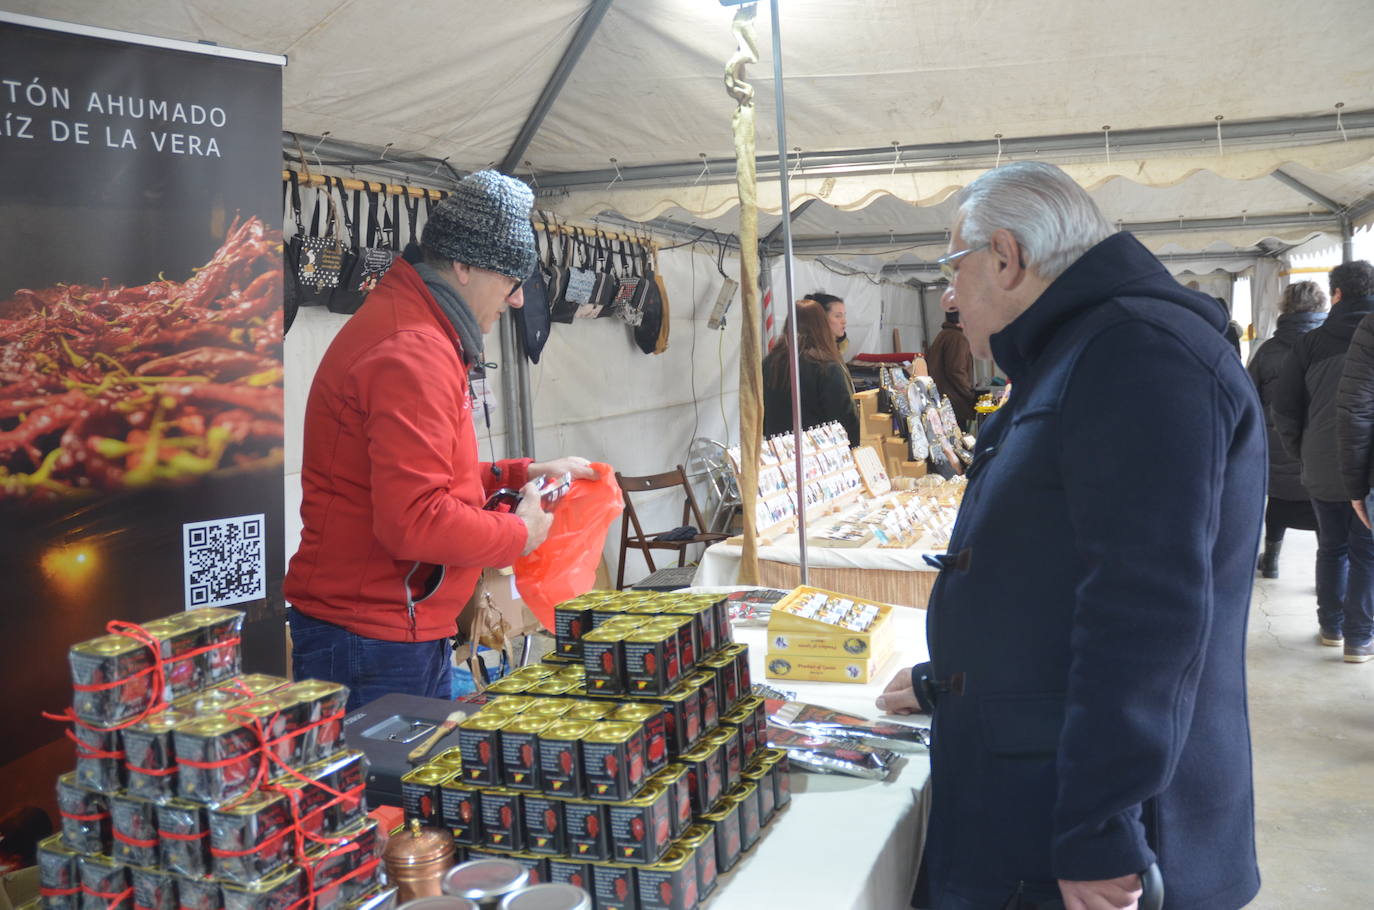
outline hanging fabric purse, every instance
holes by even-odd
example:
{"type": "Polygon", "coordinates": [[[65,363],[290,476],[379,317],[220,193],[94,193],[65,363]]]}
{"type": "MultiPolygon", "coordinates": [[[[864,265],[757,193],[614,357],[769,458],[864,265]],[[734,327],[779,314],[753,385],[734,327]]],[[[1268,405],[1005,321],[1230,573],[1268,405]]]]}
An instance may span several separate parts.
{"type": "Polygon", "coordinates": [[[650,264],[648,248],[643,248],[641,260],[646,286],[646,291],[640,324],[633,329],[635,343],[644,354],[662,353],[667,347],[667,335],[669,316],[667,296],[662,281],[650,264]]]}
{"type": "MultiPolygon", "coordinates": [[[[368,212],[368,225],[365,246],[357,248],[356,261],[352,270],[350,286],[364,297],[374,289],[390,268],[395,256],[388,242],[378,236],[382,233],[378,213],[385,210],[385,197],[381,195],[383,187],[379,185],[378,193],[373,193],[369,184],[365,183],[368,212]]],[[[358,193],[354,197],[355,238],[357,234],[356,221],[359,217],[358,210],[358,193]]]]}
{"type": "Polygon", "coordinates": [[[578,303],[576,318],[583,319],[595,319],[610,299],[609,274],[600,271],[599,248],[593,248],[579,229],[580,267],[572,270],[569,283],[568,298],[578,303]]]}
{"type": "Polygon", "coordinates": [[[616,316],[631,327],[638,327],[643,319],[644,306],[650,284],[639,265],[639,256],[626,257],[627,244],[622,242],[619,250],[622,267],[622,273],[612,307],[616,316]]]}
{"type": "Polygon", "coordinates": [[[337,211],[329,185],[317,190],[310,234],[302,238],[297,271],[297,279],[303,293],[313,295],[315,299],[311,301],[302,296],[302,305],[316,305],[326,303],[333,290],[339,286],[343,271],[345,248],[338,234],[338,224],[337,211]],[[319,234],[322,202],[329,211],[324,235],[319,234]]]}
{"type": "Polygon", "coordinates": [[[299,195],[298,178],[295,171],[291,169],[289,180],[283,182],[284,188],[284,207],[286,214],[283,219],[283,224],[293,219],[296,229],[294,235],[283,244],[283,335],[287,333],[293,323],[301,302],[300,288],[297,277],[297,270],[300,257],[301,236],[303,232],[299,208],[299,195]]]}
{"type": "Polygon", "coordinates": [[[611,239],[597,233],[594,254],[597,271],[605,277],[604,301],[595,318],[607,318],[612,317],[616,314],[612,305],[618,293],[620,278],[620,274],[616,267],[611,239]]]}
{"type": "Polygon", "coordinates": [[[532,362],[537,363],[550,333],[550,319],[549,300],[539,243],[540,231],[534,231],[538,262],[523,284],[523,305],[512,311],[524,351],[532,362]]]}
{"type": "Polygon", "coordinates": [[[329,296],[327,307],[332,312],[340,314],[353,314],[362,303],[365,293],[359,290],[360,276],[361,245],[359,225],[361,212],[361,191],[353,191],[350,207],[348,191],[344,188],[342,178],[328,178],[333,182],[338,192],[343,223],[346,248],[339,284],[329,296]]]}
{"type": "Polygon", "coordinates": [[[562,241],[556,244],[551,235],[549,239],[550,273],[549,292],[551,321],[568,324],[573,322],[579,304],[569,296],[573,270],[571,266],[572,246],[572,236],[565,230],[561,233],[562,241]],[[557,253],[561,247],[561,258],[557,253]]]}
{"type": "MultiPolygon", "coordinates": [[[[407,195],[404,200],[407,211],[409,232],[408,241],[402,253],[402,258],[413,266],[424,260],[420,244],[420,234],[417,228],[417,220],[421,198],[407,195]]],[[[430,209],[430,201],[427,192],[424,198],[427,219],[430,209]]]]}

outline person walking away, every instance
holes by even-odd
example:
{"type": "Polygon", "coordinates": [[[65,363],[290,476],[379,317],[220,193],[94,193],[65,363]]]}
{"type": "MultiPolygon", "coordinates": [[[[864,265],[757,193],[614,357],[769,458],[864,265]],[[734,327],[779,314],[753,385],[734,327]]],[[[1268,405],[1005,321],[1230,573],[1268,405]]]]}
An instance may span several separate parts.
{"type": "Polygon", "coordinates": [[[1306,491],[1300,481],[1300,462],[1285,451],[1269,413],[1269,404],[1285,358],[1298,338],[1322,324],[1326,317],[1326,294],[1315,281],[1302,281],[1290,285],[1283,291],[1275,333],[1252,354],[1248,370],[1256,386],[1265,413],[1268,436],[1269,468],[1268,498],[1265,516],[1264,548],[1257,569],[1266,580],[1279,578],[1278,560],[1286,528],[1316,531],[1316,518],[1306,491]]]}
{"type": "Polygon", "coordinates": [[[1323,324],[1299,339],[1286,359],[1274,389],[1271,409],[1274,425],[1287,452],[1301,460],[1301,482],[1311,498],[1318,525],[1317,572],[1317,640],[1322,646],[1344,647],[1344,661],[1360,664],[1374,658],[1374,537],[1355,511],[1341,465],[1338,436],[1338,391],[1355,328],[1374,308],[1374,266],[1361,260],[1334,266],[1329,275],[1331,310],[1323,324]]]}

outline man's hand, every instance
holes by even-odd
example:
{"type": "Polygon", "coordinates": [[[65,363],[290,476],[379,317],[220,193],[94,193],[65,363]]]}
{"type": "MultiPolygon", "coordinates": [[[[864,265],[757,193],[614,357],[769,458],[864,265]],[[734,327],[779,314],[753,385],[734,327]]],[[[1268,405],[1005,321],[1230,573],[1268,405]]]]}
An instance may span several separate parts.
{"type": "Polygon", "coordinates": [[[1366,528],[1374,529],[1369,516],[1363,499],[1351,500],[1352,507],[1359,518],[1366,528]]]}
{"type": "Polygon", "coordinates": [[[1140,875],[1129,875],[1109,880],[1084,882],[1059,880],[1059,886],[1066,910],[1136,910],[1138,901],[1143,892],[1140,875]]]}
{"type": "Polygon", "coordinates": [[[513,513],[525,523],[527,531],[527,539],[521,555],[528,555],[544,542],[552,523],[552,515],[543,510],[537,486],[534,482],[530,482],[522,490],[522,499],[513,513]]]}
{"type": "Polygon", "coordinates": [[[528,475],[531,479],[546,476],[560,476],[565,473],[570,474],[575,479],[596,479],[598,475],[587,459],[576,456],[566,456],[547,462],[537,462],[529,464],[528,475]]]}
{"type": "Polygon", "coordinates": [[[876,707],[885,713],[900,714],[924,713],[913,689],[910,666],[899,670],[876,700],[876,707]]]}

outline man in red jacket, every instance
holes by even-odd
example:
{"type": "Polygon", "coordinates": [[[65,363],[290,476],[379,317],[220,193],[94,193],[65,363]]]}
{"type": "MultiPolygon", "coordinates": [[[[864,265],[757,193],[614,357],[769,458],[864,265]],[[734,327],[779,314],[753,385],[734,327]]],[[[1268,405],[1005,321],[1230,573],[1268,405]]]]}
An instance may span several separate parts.
{"type": "Polygon", "coordinates": [[[302,538],[285,580],[295,677],[334,680],[350,686],[349,710],[392,692],[448,698],[451,684],[451,638],[483,568],[506,566],[544,541],[550,523],[528,481],[543,475],[595,476],[586,459],[480,461],[467,373],[482,356],[483,339],[506,309],[523,305],[521,283],[535,267],[536,254],[529,216],[533,194],[523,183],[491,170],[471,174],[433,211],[420,240],[425,260],[413,267],[398,259],[333,341],[315,375],[306,409],[302,477],[302,538]],[[525,495],[514,514],[483,510],[485,499],[498,488],[523,486],[525,495]]]}

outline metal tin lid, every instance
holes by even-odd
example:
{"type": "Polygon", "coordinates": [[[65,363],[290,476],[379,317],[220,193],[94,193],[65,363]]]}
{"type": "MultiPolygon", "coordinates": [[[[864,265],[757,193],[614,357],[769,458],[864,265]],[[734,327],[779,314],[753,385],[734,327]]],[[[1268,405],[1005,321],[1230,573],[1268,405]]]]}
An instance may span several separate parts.
{"type": "Polygon", "coordinates": [[[693,854],[676,845],[668,849],[658,863],[653,864],[649,868],[666,871],[676,871],[686,866],[689,862],[693,862],[695,858],[693,854]]]}
{"type": "MultiPolygon", "coordinates": [[[[225,689],[237,692],[246,692],[254,696],[288,686],[288,682],[285,678],[264,674],[247,674],[226,682],[215,688],[225,689]]],[[[289,686],[294,691],[313,690],[319,688],[344,688],[338,684],[315,680],[309,680],[289,686]]]]}
{"type": "Polygon", "coordinates": [[[401,904],[395,910],[479,910],[478,905],[472,901],[465,898],[447,895],[418,898],[401,904]]]}
{"type": "Polygon", "coordinates": [[[454,772],[452,768],[438,766],[426,764],[412,770],[401,777],[401,782],[424,785],[438,785],[452,777],[454,772]]]}
{"type": "Polygon", "coordinates": [[[562,717],[571,709],[574,703],[566,699],[547,698],[539,701],[529,707],[525,712],[526,716],[554,718],[562,717]]]}
{"type": "Polygon", "coordinates": [[[582,636],[583,645],[590,643],[609,643],[622,641],[626,630],[608,624],[604,624],[582,636]]]}
{"type": "Polygon", "coordinates": [[[629,605],[622,599],[616,599],[603,601],[592,606],[592,611],[599,613],[624,613],[629,605]]]}
{"type": "Polygon", "coordinates": [[[507,714],[492,714],[480,713],[464,719],[459,725],[461,729],[489,731],[499,729],[512,720],[512,716],[507,714]]]}
{"type": "Polygon", "coordinates": [[[552,723],[541,734],[541,738],[546,739],[569,740],[576,740],[581,739],[594,728],[595,722],[588,720],[563,720],[552,723]]]}
{"type": "Polygon", "coordinates": [[[454,867],[443,878],[443,889],[445,894],[477,901],[483,901],[506,895],[523,887],[528,880],[528,870],[521,864],[512,860],[498,859],[480,859],[469,861],[454,867]]]}
{"type": "Polygon", "coordinates": [[[428,864],[452,855],[454,848],[453,834],[445,829],[422,826],[418,819],[411,819],[409,829],[392,835],[387,841],[383,857],[387,866],[398,867],[428,864]]]}
{"type": "Polygon", "coordinates": [[[507,695],[494,697],[480,708],[478,713],[485,714],[514,714],[519,713],[540,699],[524,695],[507,695]]]}
{"type": "Polygon", "coordinates": [[[219,884],[224,890],[256,895],[268,894],[288,885],[295,879],[303,875],[304,871],[299,866],[291,865],[249,884],[238,884],[228,881],[223,881],[219,884]]]}
{"type": "Polygon", "coordinates": [[[212,815],[247,816],[255,815],[275,803],[285,798],[280,794],[265,790],[256,790],[246,795],[231,805],[215,808],[209,810],[212,815]]]}
{"type": "Polygon", "coordinates": [[[660,643],[672,639],[676,634],[676,630],[660,628],[642,627],[625,635],[625,641],[644,643],[660,643]]]}
{"type": "Polygon", "coordinates": [[[188,610],[182,615],[202,626],[218,624],[237,620],[242,621],[245,615],[242,611],[224,608],[204,607],[188,610]]]}
{"type": "MultiPolygon", "coordinates": [[[[527,691],[535,695],[543,697],[565,695],[576,686],[576,682],[566,678],[547,678],[530,686],[527,691]]],[[[528,710],[535,708],[538,704],[529,706],[528,710]]]]}
{"type": "Polygon", "coordinates": [[[570,720],[598,720],[605,717],[614,710],[614,705],[609,703],[590,701],[574,701],[564,716],[570,720]]]}
{"type": "Polygon", "coordinates": [[[667,765],[651,776],[650,780],[663,785],[671,784],[686,775],[687,769],[684,765],[677,763],[667,765]]]}
{"type": "Polygon", "coordinates": [[[517,694],[527,691],[532,682],[528,679],[507,677],[496,681],[487,686],[487,691],[495,695],[506,694],[517,694]]]}
{"type": "Polygon", "coordinates": [[[739,731],[737,727],[729,726],[719,726],[703,738],[724,745],[739,737],[739,731]]]}
{"type": "Polygon", "coordinates": [[[555,721],[546,716],[520,716],[512,719],[501,728],[505,732],[520,734],[539,734],[555,721]]]}
{"type": "Polygon", "coordinates": [[[719,650],[698,661],[702,665],[721,668],[733,665],[735,659],[733,654],[719,650]]]}
{"type": "Polygon", "coordinates": [[[169,732],[176,727],[194,718],[194,714],[174,706],[168,706],[146,717],[137,723],[130,726],[125,732],[164,734],[169,732]]]}
{"type": "Polygon", "coordinates": [[[610,714],[610,718],[617,721],[643,721],[651,718],[659,714],[665,709],[660,705],[634,702],[621,704],[610,714]]]}
{"type": "Polygon", "coordinates": [[[593,728],[583,737],[586,742],[595,743],[616,743],[625,742],[631,739],[640,732],[641,726],[634,723],[624,722],[605,721],[594,723],[593,728]]]}
{"type": "Polygon", "coordinates": [[[568,883],[545,883],[529,887],[505,897],[499,906],[499,910],[592,910],[592,900],[585,890],[568,883]]]}
{"type": "MultiPolygon", "coordinates": [[[[75,644],[70,649],[73,654],[98,657],[119,656],[132,653],[142,649],[147,649],[145,645],[129,637],[121,635],[108,635],[75,644]]],[[[151,659],[151,649],[148,655],[151,659]]]]}
{"type": "Polygon", "coordinates": [[[220,714],[207,717],[199,717],[176,725],[174,729],[176,733],[192,736],[204,737],[221,735],[245,727],[245,722],[226,714],[220,714]]]}
{"type": "MultiPolygon", "coordinates": [[[[332,695],[342,695],[346,697],[347,689],[342,684],[321,680],[311,679],[290,685],[287,689],[293,696],[303,701],[319,699],[332,695]]],[[[257,677],[265,682],[276,678],[259,674],[257,677]]],[[[245,682],[254,677],[244,677],[245,682]]]]}
{"type": "Polygon", "coordinates": [[[443,751],[430,760],[430,764],[449,765],[460,765],[462,760],[461,749],[457,747],[453,747],[443,751]]]}

